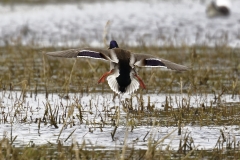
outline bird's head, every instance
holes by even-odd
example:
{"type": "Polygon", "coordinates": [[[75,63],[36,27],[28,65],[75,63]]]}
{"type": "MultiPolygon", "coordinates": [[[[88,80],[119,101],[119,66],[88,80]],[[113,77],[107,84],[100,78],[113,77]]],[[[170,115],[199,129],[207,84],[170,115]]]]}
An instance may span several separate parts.
{"type": "Polygon", "coordinates": [[[119,47],[116,41],[115,40],[111,40],[110,42],[109,49],[118,48],[119,48],[119,47]]]}

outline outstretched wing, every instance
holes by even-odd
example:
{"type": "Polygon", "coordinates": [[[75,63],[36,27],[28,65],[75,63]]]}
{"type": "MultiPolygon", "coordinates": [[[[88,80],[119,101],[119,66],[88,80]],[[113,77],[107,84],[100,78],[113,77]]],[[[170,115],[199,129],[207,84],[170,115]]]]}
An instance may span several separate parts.
{"type": "Polygon", "coordinates": [[[135,60],[134,66],[135,65],[139,67],[163,67],[174,70],[181,71],[185,71],[189,69],[188,67],[174,63],[170,61],[163,59],[158,58],[150,55],[142,54],[134,54],[135,60]]]}
{"type": "Polygon", "coordinates": [[[89,58],[104,60],[108,60],[111,61],[110,54],[109,50],[99,49],[87,48],[83,48],[85,49],[72,49],[63,51],[49,52],[45,53],[50,56],[66,58],[82,58],[80,57],[89,58]]]}

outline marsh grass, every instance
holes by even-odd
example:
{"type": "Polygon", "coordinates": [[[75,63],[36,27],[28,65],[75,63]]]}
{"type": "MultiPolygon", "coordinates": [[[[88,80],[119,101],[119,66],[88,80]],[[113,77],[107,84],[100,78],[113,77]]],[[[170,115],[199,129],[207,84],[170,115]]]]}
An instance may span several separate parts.
{"type": "MultiPolygon", "coordinates": [[[[155,141],[150,138],[147,150],[135,149],[125,146],[125,153],[122,149],[109,150],[105,148],[96,148],[95,146],[87,145],[85,143],[81,144],[74,143],[70,146],[63,146],[60,141],[58,144],[49,144],[38,146],[29,144],[29,146],[21,147],[15,147],[11,144],[9,139],[5,136],[0,142],[0,147],[1,151],[0,153],[0,157],[6,159],[58,159],[62,160],[69,159],[122,159],[145,159],[149,160],[154,159],[230,159],[237,159],[240,155],[239,151],[235,148],[225,148],[221,145],[222,137],[219,137],[219,140],[215,147],[212,151],[204,150],[198,150],[197,147],[199,146],[190,146],[194,144],[187,132],[182,139],[179,144],[179,150],[175,151],[170,149],[164,150],[159,149],[159,147],[164,140],[164,139],[168,137],[172,132],[161,140],[155,141]]],[[[234,141],[230,141],[234,143],[234,141]]]]}
{"type": "MultiPolygon", "coordinates": [[[[186,47],[188,46],[174,47],[168,46],[159,48],[154,46],[146,47],[127,47],[135,53],[147,53],[170,60],[174,62],[188,66],[191,68],[188,72],[179,73],[172,71],[161,70],[156,68],[151,69],[139,68],[139,74],[145,82],[147,86],[147,90],[139,90],[131,98],[123,99],[113,106],[109,106],[107,103],[103,105],[103,109],[99,110],[98,104],[93,103],[94,98],[84,105],[81,102],[81,96],[95,93],[99,93],[103,94],[112,92],[106,83],[102,84],[97,84],[97,80],[102,74],[108,70],[108,63],[85,59],[63,59],[47,57],[44,53],[48,51],[62,50],[68,48],[34,48],[27,46],[16,45],[18,46],[11,46],[1,47],[0,52],[0,70],[0,90],[2,95],[9,98],[16,97],[15,101],[7,113],[4,104],[0,104],[1,108],[0,121],[3,124],[26,123],[37,123],[39,135],[43,125],[52,126],[56,129],[60,127],[57,144],[50,143],[45,145],[38,146],[30,142],[28,146],[20,147],[15,147],[14,144],[18,137],[11,134],[3,137],[0,142],[1,151],[0,156],[9,159],[23,159],[28,156],[31,159],[46,157],[46,159],[105,159],[114,157],[117,159],[176,159],[194,159],[205,158],[216,159],[233,158],[237,159],[239,155],[239,142],[231,136],[226,136],[224,132],[219,131],[219,138],[214,149],[211,152],[207,150],[200,150],[195,145],[190,133],[182,130],[185,125],[200,126],[228,126],[234,125],[239,126],[240,111],[238,102],[225,102],[223,97],[230,94],[232,99],[238,99],[240,90],[238,81],[239,73],[239,49],[231,48],[224,46],[218,46],[212,47],[200,46],[186,47]],[[84,124],[89,127],[89,132],[93,133],[97,130],[104,132],[105,127],[112,126],[112,133],[108,137],[115,141],[115,134],[119,127],[125,124],[128,129],[125,136],[126,140],[128,132],[134,132],[137,127],[142,126],[177,126],[178,135],[183,136],[180,141],[178,150],[172,150],[170,143],[167,149],[163,149],[162,141],[170,135],[162,139],[157,139],[149,130],[142,140],[148,142],[148,149],[144,150],[136,149],[126,144],[121,148],[110,150],[107,148],[98,148],[90,143],[86,142],[79,144],[73,141],[71,146],[64,146],[60,140],[62,133],[66,127],[71,127],[80,124],[84,124]],[[31,107],[26,101],[27,96],[34,97],[37,102],[39,93],[44,93],[47,100],[43,103],[45,108],[44,113],[37,118],[31,116],[31,107]],[[145,101],[143,97],[147,93],[153,93],[157,95],[160,93],[166,94],[164,104],[154,103],[149,95],[145,101]],[[61,103],[51,104],[48,100],[52,99],[53,94],[58,94],[61,98],[69,101],[68,106],[61,103]],[[213,94],[214,97],[209,104],[204,99],[209,94],[213,94]],[[196,102],[196,107],[190,102],[193,98],[196,102]],[[15,95],[13,91],[20,91],[21,95],[15,95]],[[70,93],[78,95],[73,97],[69,96],[70,93]],[[173,96],[177,92],[180,96],[173,96]],[[187,96],[181,96],[183,92],[187,96]],[[87,116],[91,114],[91,118],[87,116]]],[[[71,139],[76,129],[68,133],[64,141],[71,139]]],[[[113,95],[113,101],[119,97],[113,95]]]]}
{"type": "MultiPolygon", "coordinates": [[[[46,94],[54,92],[62,93],[89,92],[110,92],[110,90],[106,83],[98,85],[97,81],[102,74],[108,70],[108,63],[94,60],[84,59],[64,59],[48,57],[43,54],[48,51],[61,50],[68,48],[58,48],[60,49],[50,48],[36,49],[24,46],[9,47],[1,47],[1,63],[0,84],[2,89],[11,90],[20,90],[24,84],[32,92],[44,91],[46,94]]],[[[181,47],[177,48],[165,47],[160,48],[154,47],[145,49],[141,47],[129,48],[131,51],[139,53],[146,53],[158,56],[190,67],[190,71],[181,73],[163,70],[156,68],[151,69],[139,68],[139,74],[145,82],[147,86],[147,90],[143,90],[143,93],[179,93],[179,90],[184,93],[212,93],[216,94],[225,93],[232,94],[233,96],[239,93],[238,77],[239,73],[239,60],[238,49],[223,47],[210,48],[202,46],[203,47],[181,47]]]]}

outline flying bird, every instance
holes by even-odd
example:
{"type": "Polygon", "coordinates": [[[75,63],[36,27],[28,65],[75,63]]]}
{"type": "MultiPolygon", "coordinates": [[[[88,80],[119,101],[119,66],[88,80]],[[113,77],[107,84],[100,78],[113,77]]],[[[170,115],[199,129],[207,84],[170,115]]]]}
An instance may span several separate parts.
{"type": "Polygon", "coordinates": [[[127,50],[119,48],[118,43],[114,40],[112,40],[108,49],[96,49],[92,48],[72,49],[63,51],[51,52],[46,53],[47,55],[56,57],[71,58],[90,58],[108,61],[110,61],[110,70],[102,75],[102,76],[98,81],[98,83],[103,83],[106,79],[110,87],[115,93],[120,94],[131,94],[140,87],[146,90],[146,86],[143,81],[136,72],[135,67],[163,67],[174,70],[180,71],[184,71],[188,70],[188,67],[171,62],[170,61],[145,54],[135,54],[127,50]]]}

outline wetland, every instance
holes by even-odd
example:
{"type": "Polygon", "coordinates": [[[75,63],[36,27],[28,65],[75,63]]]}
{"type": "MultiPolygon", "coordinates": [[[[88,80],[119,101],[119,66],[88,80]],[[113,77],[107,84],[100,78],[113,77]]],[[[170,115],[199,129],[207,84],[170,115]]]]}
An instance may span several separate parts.
{"type": "Polygon", "coordinates": [[[96,2],[86,3],[82,1],[76,5],[61,3],[57,6],[46,3],[40,5],[26,3],[16,4],[4,2],[1,9],[0,68],[0,157],[4,159],[166,159],[237,159],[240,155],[239,149],[240,137],[239,131],[240,121],[240,86],[238,81],[240,73],[239,23],[240,18],[234,5],[232,16],[224,21],[219,18],[211,20],[204,17],[203,4],[199,2],[194,5],[193,1],[179,1],[176,5],[174,1],[153,1],[149,4],[145,1],[115,2],[104,1],[103,5],[96,2]],[[144,90],[140,89],[132,95],[116,95],[112,92],[107,83],[100,84],[96,83],[103,73],[109,70],[109,63],[88,59],[68,59],[54,58],[46,56],[45,52],[88,46],[105,48],[109,40],[113,38],[119,42],[120,47],[130,50],[135,53],[147,53],[191,68],[186,72],[177,72],[159,68],[138,68],[138,72],[148,88],[144,90]],[[108,16],[104,17],[109,8],[116,3],[120,6],[126,3],[128,7],[134,5],[140,6],[134,10],[127,10],[122,16],[113,20],[111,16],[120,14],[121,7],[108,16]],[[147,28],[148,24],[159,22],[154,15],[165,17],[164,25],[159,23],[160,29],[155,24],[147,28]],[[177,15],[173,6],[189,8],[177,15]],[[157,7],[171,7],[163,15],[158,12],[157,7]],[[146,11],[149,15],[136,14],[147,3],[146,11]],[[138,25],[139,15],[143,23],[138,25]],[[96,13],[90,12],[92,8],[96,8],[96,13]],[[193,18],[196,14],[200,15],[197,19],[193,18]],[[64,14],[60,15],[61,8],[64,14]],[[77,16],[69,18],[72,14],[77,16]],[[32,4],[36,9],[31,9],[32,4]]]}

